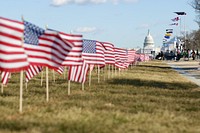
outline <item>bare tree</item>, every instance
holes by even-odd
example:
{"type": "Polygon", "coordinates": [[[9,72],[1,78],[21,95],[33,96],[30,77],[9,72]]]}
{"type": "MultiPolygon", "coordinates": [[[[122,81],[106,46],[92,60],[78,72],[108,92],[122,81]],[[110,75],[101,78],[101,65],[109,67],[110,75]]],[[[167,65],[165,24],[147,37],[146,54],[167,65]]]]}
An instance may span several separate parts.
{"type": "Polygon", "coordinates": [[[186,44],[185,42],[187,49],[199,49],[200,51],[200,30],[195,30],[193,31],[192,32],[187,34],[186,37],[187,35],[187,39],[185,40],[186,44]]]}
{"type": "Polygon", "coordinates": [[[194,8],[197,15],[196,16],[196,20],[195,20],[199,26],[199,29],[195,31],[190,32],[192,33],[187,34],[187,38],[186,43],[187,47],[191,49],[200,49],[200,0],[191,0],[191,2],[189,4],[194,8]]]}
{"type": "Polygon", "coordinates": [[[200,28],[200,0],[192,0],[191,4],[190,2],[189,4],[194,8],[196,13],[197,13],[196,20],[195,20],[199,26],[200,28]]]}

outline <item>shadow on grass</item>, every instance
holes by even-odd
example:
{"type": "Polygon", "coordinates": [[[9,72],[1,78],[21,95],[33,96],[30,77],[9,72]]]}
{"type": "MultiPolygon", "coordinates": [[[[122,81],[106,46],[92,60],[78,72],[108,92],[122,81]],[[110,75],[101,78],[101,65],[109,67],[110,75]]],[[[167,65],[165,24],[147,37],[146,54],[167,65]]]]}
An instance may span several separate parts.
{"type": "Polygon", "coordinates": [[[173,83],[158,81],[149,80],[133,79],[114,79],[108,82],[111,84],[118,85],[131,85],[137,87],[143,87],[147,88],[145,87],[156,88],[162,89],[177,90],[184,90],[191,89],[199,87],[198,86],[194,84],[186,83],[175,82],[173,83]]]}
{"type": "Polygon", "coordinates": [[[147,65],[140,65],[137,67],[145,67],[154,68],[167,69],[173,69],[171,67],[167,66],[159,66],[147,65]]]}

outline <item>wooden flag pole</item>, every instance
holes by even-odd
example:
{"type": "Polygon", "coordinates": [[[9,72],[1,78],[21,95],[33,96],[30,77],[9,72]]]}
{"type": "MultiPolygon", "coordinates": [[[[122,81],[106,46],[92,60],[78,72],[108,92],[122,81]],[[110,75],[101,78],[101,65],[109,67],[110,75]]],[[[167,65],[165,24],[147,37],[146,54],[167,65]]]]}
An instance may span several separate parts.
{"type": "Polygon", "coordinates": [[[43,70],[41,73],[41,87],[43,83],[43,70]]]}
{"type": "Polygon", "coordinates": [[[118,69],[119,71],[119,75],[118,75],[120,78],[120,68],[118,69]]]}
{"type": "MultiPolygon", "coordinates": [[[[19,112],[22,113],[23,108],[22,110],[23,104],[23,70],[21,70],[20,73],[20,93],[19,106],[19,112]]],[[[24,37],[22,37],[22,48],[24,44],[24,42],[23,44],[24,40],[24,37]]],[[[22,21],[24,21],[23,15],[22,17],[22,21]]]]}
{"type": "Polygon", "coordinates": [[[112,72],[111,76],[113,79],[114,72],[114,68],[112,64],[112,72]]]}
{"type": "Polygon", "coordinates": [[[103,69],[104,80],[105,82],[105,75],[106,65],[103,69]]]}
{"type": "Polygon", "coordinates": [[[115,77],[117,74],[117,69],[115,65],[115,77]]]}
{"type": "Polygon", "coordinates": [[[98,83],[100,83],[100,65],[98,65],[98,83]]]}
{"type": "Polygon", "coordinates": [[[82,83],[82,91],[84,91],[84,83],[82,83]]]}
{"type": "Polygon", "coordinates": [[[49,99],[49,84],[48,71],[48,67],[46,67],[46,100],[48,103],[49,99]]]}
{"type": "Polygon", "coordinates": [[[19,108],[19,112],[22,113],[22,108],[23,104],[22,106],[23,98],[23,70],[21,70],[20,75],[20,97],[19,104],[20,102],[19,108]]]}
{"type": "Polygon", "coordinates": [[[70,80],[68,80],[68,95],[70,95],[70,80]]]}
{"type": "MultiPolygon", "coordinates": [[[[46,100],[48,103],[49,99],[49,81],[48,72],[48,70],[49,72],[48,67],[46,67],[46,100]]],[[[46,27],[47,30],[48,25],[44,26],[46,27]]]]}
{"type": "Polygon", "coordinates": [[[91,86],[91,65],[89,65],[90,69],[89,70],[89,86],[91,86]]]}
{"type": "Polygon", "coordinates": [[[108,80],[110,77],[110,63],[108,66],[108,80]]]}

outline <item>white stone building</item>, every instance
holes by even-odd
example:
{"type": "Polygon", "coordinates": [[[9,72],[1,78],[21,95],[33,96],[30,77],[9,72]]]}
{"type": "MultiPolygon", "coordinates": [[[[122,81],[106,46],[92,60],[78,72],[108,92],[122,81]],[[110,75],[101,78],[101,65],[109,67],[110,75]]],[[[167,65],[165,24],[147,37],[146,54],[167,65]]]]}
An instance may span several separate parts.
{"type": "Polygon", "coordinates": [[[150,31],[148,29],[148,33],[144,40],[144,44],[143,51],[144,54],[149,54],[149,56],[153,56],[154,58],[155,54],[155,49],[153,37],[150,35],[150,31]]]}

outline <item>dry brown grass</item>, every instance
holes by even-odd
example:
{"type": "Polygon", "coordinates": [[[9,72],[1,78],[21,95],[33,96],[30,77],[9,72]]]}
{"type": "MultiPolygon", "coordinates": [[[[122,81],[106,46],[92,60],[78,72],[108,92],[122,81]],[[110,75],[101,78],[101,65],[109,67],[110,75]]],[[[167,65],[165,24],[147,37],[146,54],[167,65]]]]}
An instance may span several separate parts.
{"type": "Polygon", "coordinates": [[[0,132],[19,132],[40,133],[40,132],[65,133],[142,133],[196,133],[200,132],[200,94],[199,87],[178,74],[163,62],[159,61],[152,61],[141,64],[121,73],[120,75],[114,75],[114,78],[103,81],[103,72],[101,76],[101,82],[97,84],[97,76],[95,72],[93,72],[93,78],[91,87],[90,88],[86,82],[85,91],[80,91],[81,85],[76,83],[72,83],[71,86],[72,91],[70,96],[67,95],[67,80],[57,76],[55,84],[50,76],[50,100],[47,104],[45,100],[45,86],[40,87],[40,76],[36,77],[29,82],[27,91],[24,91],[23,114],[18,113],[19,95],[19,83],[18,74],[13,74],[11,81],[5,89],[5,93],[0,95],[0,132]]]}

